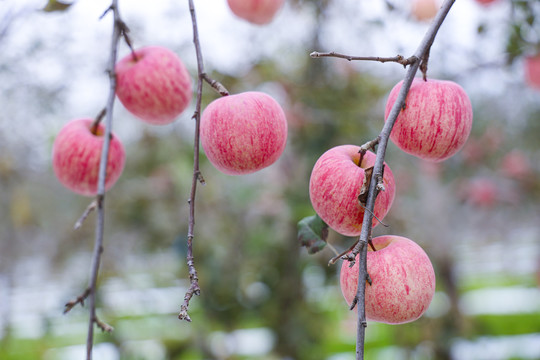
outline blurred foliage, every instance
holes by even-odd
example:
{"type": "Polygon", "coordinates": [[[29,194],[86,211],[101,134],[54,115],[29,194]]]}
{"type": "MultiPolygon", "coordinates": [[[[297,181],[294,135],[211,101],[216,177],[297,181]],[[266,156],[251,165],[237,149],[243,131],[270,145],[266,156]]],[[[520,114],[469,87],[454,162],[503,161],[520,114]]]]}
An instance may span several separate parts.
{"type": "Polygon", "coordinates": [[[533,55],[540,52],[540,5],[537,1],[517,0],[511,1],[512,11],[511,23],[509,25],[509,35],[506,47],[508,58],[508,63],[510,64],[522,55],[533,55]]]}
{"type": "Polygon", "coordinates": [[[64,11],[68,9],[74,3],[68,3],[62,2],[55,0],[49,0],[47,4],[43,9],[43,11],[48,12],[60,11],[64,11]]]}
{"type": "MultiPolygon", "coordinates": [[[[234,93],[266,85],[282,94],[290,130],[287,148],[279,162],[262,172],[241,178],[222,175],[201,156],[201,169],[207,183],[197,193],[194,251],[202,292],[191,304],[192,324],[178,322],[174,311],[127,314],[109,304],[106,294],[113,293],[115,280],[119,289],[136,289],[147,295],[160,288],[178,288],[174,300],[180,305],[187,276],[185,263],[188,210],[187,201],[192,172],[193,146],[187,124],[176,124],[161,132],[143,127],[137,140],[126,145],[128,160],[124,174],[106,199],[107,229],[104,261],[100,277],[99,315],[117,329],[111,334],[97,334],[96,343],[113,343],[124,359],[157,359],[129,349],[130,342],[157,340],[164,350],[164,359],[250,359],[225,348],[218,339],[240,329],[270,329],[275,338],[271,351],[259,359],[325,359],[338,354],[353,354],[356,328],[354,312],[349,312],[340,292],[337,277],[338,265],[327,267],[331,254],[327,247],[310,257],[297,240],[297,221],[313,215],[308,193],[310,171],[317,158],[330,147],[345,143],[360,145],[376,136],[382,125],[381,104],[392,84],[348,62],[337,59],[308,59],[305,49],[293,50],[298,67],[285,73],[273,58],[262,58],[238,78],[217,73],[210,74],[234,93]],[[165,262],[158,254],[171,255],[165,262]]],[[[482,335],[500,336],[539,332],[538,314],[465,316],[459,309],[460,294],[485,287],[521,284],[531,288],[539,285],[535,274],[522,274],[508,270],[482,278],[460,277],[458,268],[463,255],[452,249],[465,228],[485,234],[477,248],[499,240],[508,242],[521,223],[537,215],[540,186],[538,162],[540,127],[540,109],[537,102],[516,125],[503,110],[504,97],[475,102],[475,123],[470,140],[460,154],[443,164],[426,164],[400,152],[390,143],[387,159],[397,179],[398,197],[387,222],[393,227],[374,231],[406,234],[426,247],[437,271],[437,291],[445,294],[442,314],[423,317],[414,323],[397,326],[369,323],[366,344],[367,358],[384,358],[384,350],[393,345],[405,351],[405,358],[417,358],[418,348],[427,347],[425,359],[449,359],[452,341],[458,337],[472,339],[482,335]],[[525,165],[517,169],[503,167],[506,155],[517,148],[525,165]],[[489,191],[491,181],[496,192],[471,192],[475,178],[489,179],[479,187],[489,191]]],[[[31,169],[25,147],[9,147],[0,141],[0,149],[5,150],[0,161],[0,197],[2,233],[0,271],[13,281],[25,269],[14,271],[21,259],[44,256],[51,260],[51,277],[66,286],[57,300],[60,314],[63,301],[71,298],[86,285],[87,263],[93,237],[93,216],[75,233],[71,227],[89,200],[69,194],[54,180],[51,169],[31,169]],[[52,272],[67,268],[75,261],[78,272],[65,277],[52,272]]],[[[6,328],[0,345],[0,358],[22,360],[55,357],[55,350],[84,343],[86,309],[77,309],[60,320],[51,314],[43,314],[45,336],[31,340],[19,338],[12,329],[6,328]]],[[[535,2],[513,1],[508,33],[507,54],[510,64],[533,48],[531,32],[538,32],[538,6],[535,2]]],[[[27,83],[27,90],[38,104],[28,112],[58,115],[63,87],[27,83]]],[[[309,40],[309,47],[322,49],[321,34],[331,0],[299,0],[290,2],[293,8],[312,7],[317,29],[309,40]]],[[[327,240],[340,250],[351,246],[352,240],[330,231],[327,240]]],[[[10,76],[11,65],[13,58],[0,65],[0,74],[10,76]]],[[[205,86],[203,106],[218,96],[205,86]]],[[[10,102],[13,94],[23,91],[15,86],[5,94],[10,102]]],[[[473,259],[482,257],[482,250],[473,251],[473,259]]],[[[138,304],[137,296],[122,306],[138,304]]],[[[390,7],[396,11],[402,3],[395,1],[390,7]]],[[[10,138],[6,131],[0,133],[0,140],[10,138]]],[[[492,30],[480,23],[483,33],[492,30]]],[[[119,116],[119,122],[135,120],[119,116]]]]}

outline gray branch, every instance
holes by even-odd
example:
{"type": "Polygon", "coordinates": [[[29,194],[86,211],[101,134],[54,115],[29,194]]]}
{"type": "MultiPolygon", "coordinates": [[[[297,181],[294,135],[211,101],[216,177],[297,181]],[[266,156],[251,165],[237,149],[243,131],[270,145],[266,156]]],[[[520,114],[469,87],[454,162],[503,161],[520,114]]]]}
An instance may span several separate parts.
{"type": "Polygon", "coordinates": [[[406,59],[401,56],[394,58],[364,57],[356,57],[334,53],[311,53],[312,57],[328,56],[342,58],[349,60],[364,60],[385,62],[390,61],[397,62],[409,67],[397,98],[378,138],[377,155],[367,196],[365,213],[359,240],[349,254],[343,256],[344,260],[355,261],[357,255],[360,254],[360,258],[357,294],[354,299],[352,308],[357,307],[358,314],[357,323],[356,360],[364,359],[365,329],[367,325],[365,313],[365,284],[371,280],[367,271],[367,245],[371,235],[373,219],[373,212],[376,198],[379,191],[379,181],[383,176],[385,154],[390,134],[396,120],[405,103],[406,98],[417,71],[421,68],[425,79],[430,49],[439,30],[455,0],[445,0],[438,13],[431,24],[414,55],[406,59]]]}

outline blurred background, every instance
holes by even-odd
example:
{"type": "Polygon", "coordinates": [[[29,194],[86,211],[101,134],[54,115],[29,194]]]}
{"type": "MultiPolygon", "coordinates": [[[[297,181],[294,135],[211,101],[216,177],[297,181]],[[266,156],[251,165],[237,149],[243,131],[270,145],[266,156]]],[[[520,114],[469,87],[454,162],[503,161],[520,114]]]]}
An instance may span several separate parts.
{"type": "MultiPolygon", "coordinates": [[[[311,51],[333,51],[360,56],[412,56],[429,24],[414,17],[411,0],[289,0],[268,26],[254,26],[232,15],[225,0],[195,1],[206,70],[233,93],[256,89],[271,94],[282,104],[288,117],[289,135],[286,151],[277,163],[255,174],[235,178],[221,174],[202,155],[201,168],[207,183],[197,193],[194,251],[202,292],[190,304],[191,323],[178,321],[177,315],[189,282],[185,261],[189,195],[193,154],[193,105],[172,125],[157,127],[141,123],[116,102],[113,130],[126,146],[127,158],[123,175],[106,197],[105,249],[99,277],[98,316],[116,329],[110,334],[97,333],[94,358],[106,360],[251,359],[354,360],[356,329],[355,314],[349,311],[339,288],[339,264],[326,266],[333,253],[327,248],[312,256],[296,240],[297,221],[314,213],[307,194],[310,171],[317,158],[330,147],[343,144],[362,144],[376,136],[382,128],[386,95],[406,73],[401,65],[309,58],[311,51]]],[[[376,227],[373,235],[396,234],[412,238],[424,248],[435,266],[438,288],[428,313],[413,323],[394,326],[369,322],[365,347],[367,359],[540,359],[540,85],[528,81],[527,58],[540,51],[540,1],[496,0],[487,5],[475,0],[457,0],[431,49],[428,77],[453,80],[467,91],[474,107],[474,127],[463,151],[441,164],[424,163],[389,144],[386,161],[393,170],[398,188],[394,205],[385,220],[389,228],[376,227]]],[[[96,116],[105,105],[108,89],[107,64],[112,24],[111,15],[98,19],[111,3],[107,0],[79,0],[64,11],[43,13],[46,1],[4,0],[0,2],[0,332],[0,359],[84,359],[88,309],[79,306],[62,316],[64,305],[87,287],[94,233],[95,213],[75,232],[72,227],[91,200],[64,190],[52,173],[51,150],[55,135],[69,119],[96,116]]],[[[196,64],[188,2],[128,0],[118,2],[135,46],[162,45],[176,51],[196,78],[196,64]]],[[[330,232],[329,242],[339,250],[347,249],[355,240],[330,232]]],[[[203,106],[219,95],[205,86],[203,106]]],[[[121,42],[120,57],[130,52],[121,42]]]]}

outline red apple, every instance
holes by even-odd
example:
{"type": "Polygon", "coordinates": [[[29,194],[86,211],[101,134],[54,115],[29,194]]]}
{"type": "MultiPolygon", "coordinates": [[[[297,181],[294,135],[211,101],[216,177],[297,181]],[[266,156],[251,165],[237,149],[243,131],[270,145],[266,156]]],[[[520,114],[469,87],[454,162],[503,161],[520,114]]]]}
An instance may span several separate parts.
{"type": "MultiPolygon", "coordinates": [[[[105,130],[104,126],[100,124],[95,132],[92,132],[92,124],[94,120],[89,118],[83,118],[70,121],[61,129],[54,142],[52,155],[53,169],[60,182],[66,187],[76,193],[87,196],[93,196],[97,194],[97,190],[100,162],[105,130]]],[[[110,143],[105,190],[110,189],[116,182],[123,171],[125,160],[124,147],[118,138],[113,133],[110,143]]]]}
{"type": "Polygon", "coordinates": [[[411,5],[411,13],[414,18],[419,21],[426,21],[430,20],[434,18],[440,8],[440,3],[436,0],[412,0],[411,5]]]}
{"type": "MultiPolygon", "coordinates": [[[[373,251],[368,246],[367,261],[367,269],[372,281],[372,286],[366,283],[365,312],[367,320],[391,324],[400,324],[414,321],[424,314],[429,306],[434,295],[436,282],[434,270],[430,259],[421,247],[408,238],[392,235],[373,237],[373,243],[377,251],[373,251]]],[[[354,266],[350,267],[349,261],[344,261],[341,268],[340,278],[341,290],[348,304],[351,305],[358,289],[359,256],[357,256],[354,266]]]]}
{"type": "Polygon", "coordinates": [[[460,190],[460,192],[465,201],[473,205],[474,206],[486,208],[492,208],[500,199],[500,190],[499,188],[492,179],[480,177],[481,178],[476,178],[469,181],[465,181],[460,190]]]}
{"type": "Polygon", "coordinates": [[[529,85],[534,88],[540,89],[540,53],[533,56],[529,56],[525,58],[525,70],[526,80],[529,85]]]}
{"type": "Polygon", "coordinates": [[[511,178],[519,179],[523,179],[528,176],[532,174],[532,168],[530,162],[528,158],[522,151],[515,149],[505,155],[502,160],[501,165],[501,170],[503,174],[511,178]]]}
{"type": "Polygon", "coordinates": [[[284,0],[227,0],[229,6],[232,12],[237,16],[257,25],[263,25],[271,22],[277,12],[284,5],[284,0]]]}
{"type": "MultiPolygon", "coordinates": [[[[326,151],[317,161],[311,173],[309,192],[312,205],[317,214],[333,229],[344,236],[356,236],[360,234],[364,215],[364,209],[358,199],[365,175],[365,169],[371,167],[375,164],[376,155],[370,151],[366,152],[361,164],[359,164],[360,159],[359,146],[349,145],[341,145],[326,151]]],[[[390,209],[395,195],[395,183],[393,174],[389,166],[385,164],[383,182],[385,189],[378,194],[375,204],[374,213],[377,218],[382,220],[390,209]]],[[[379,222],[373,219],[373,227],[379,222]]]]}
{"type": "Polygon", "coordinates": [[[235,175],[252,173],[271,165],[279,158],[285,148],[287,137],[287,121],[283,109],[271,96],[261,92],[246,92],[222,97],[211,102],[204,111],[201,118],[200,130],[201,144],[210,162],[219,170],[226,174],[235,175]]]}
{"type": "Polygon", "coordinates": [[[127,55],[117,63],[115,70],[117,75],[117,82],[116,95],[127,110],[145,122],[156,125],[161,125],[170,123],[187,108],[192,96],[191,79],[185,66],[175,53],[163,47],[153,46],[139,49],[127,55]]]}
{"type": "MultiPolygon", "coordinates": [[[[424,81],[418,78],[413,81],[406,100],[406,107],[399,114],[390,136],[391,140],[403,151],[423,159],[437,162],[445,160],[452,156],[460,150],[466,142],[472,127],[473,114],[470,100],[464,90],[455,82],[440,80],[430,80],[424,81]]],[[[391,91],[386,105],[385,118],[387,118],[402,86],[402,80],[391,91]]]]}
{"type": "Polygon", "coordinates": [[[486,6],[491,4],[492,3],[496,2],[498,0],[477,0],[475,1],[481,5],[486,6]]]}

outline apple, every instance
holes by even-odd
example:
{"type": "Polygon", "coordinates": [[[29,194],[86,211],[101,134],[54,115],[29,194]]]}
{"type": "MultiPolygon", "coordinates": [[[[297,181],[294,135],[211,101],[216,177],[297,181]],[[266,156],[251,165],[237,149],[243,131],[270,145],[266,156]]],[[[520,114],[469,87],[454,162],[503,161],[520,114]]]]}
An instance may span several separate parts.
{"type": "Polygon", "coordinates": [[[481,5],[486,6],[487,6],[497,1],[498,0],[477,0],[475,1],[481,5]]]}
{"type": "Polygon", "coordinates": [[[532,87],[540,90],[540,53],[533,56],[527,56],[524,61],[525,61],[525,70],[526,80],[528,84],[532,87]]]}
{"type": "Polygon", "coordinates": [[[523,179],[528,176],[532,174],[532,167],[528,158],[521,150],[515,149],[506,154],[503,158],[501,162],[501,169],[502,173],[508,177],[518,179],[523,179]]]}
{"type": "Polygon", "coordinates": [[[237,175],[252,173],[267,167],[274,163],[280,156],[284,150],[287,138],[287,122],[285,114],[278,102],[268,95],[261,92],[251,91],[223,97],[216,99],[205,108],[201,117],[200,130],[201,144],[209,161],[219,170],[226,174],[237,175]]]}
{"type": "Polygon", "coordinates": [[[284,4],[284,0],[227,0],[229,6],[232,12],[237,16],[253,24],[262,25],[270,23],[278,11],[284,4]]]}
{"type": "MultiPolygon", "coordinates": [[[[91,131],[94,119],[86,118],[71,120],[61,129],[54,141],[52,155],[53,169],[56,176],[62,185],[76,193],[86,196],[93,196],[97,194],[100,162],[105,130],[104,126],[100,123],[95,132],[91,131]]],[[[116,182],[123,171],[125,160],[125,152],[122,143],[113,133],[110,142],[105,189],[109,190],[116,182]]]]}
{"type": "Polygon", "coordinates": [[[414,18],[419,21],[427,21],[434,18],[440,8],[440,4],[439,4],[438,0],[413,0],[411,4],[411,13],[414,18]]]}
{"type": "MultiPolygon", "coordinates": [[[[434,295],[436,279],[432,264],[428,256],[420,246],[408,238],[394,235],[386,235],[373,238],[372,242],[377,252],[368,247],[367,260],[367,270],[373,285],[366,284],[365,301],[365,312],[367,320],[391,324],[400,324],[414,321],[423,315],[428,308],[434,295]]],[[[347,260],[342,263],[340,278],[341,289],[347,303],[351,305],[358,289],[359,257],[357,255],[355,264],[351,267],[347,260]]]]}
{"type": "MultiPolygon", "coordinates": [[[[412,84],[406,100],[405,109],[400,111],[390,136],[392,142],[405,152],[423,159],[437,162],[445,160],[457,153],[464,145],[468,138],[472,127],[473,113],[471,103],[465,91],[457,84],[451,81],[437,80],[430,79],[425,81],[416,77],[412,84]]],[[[402,86],[402,80],[390,91],[385,110],[385,119],[387,118],[402,86]]]]}
{"type": "MultiPolygon", "coordinates": [[[[364,209],[358,199],[365,176],[365,169],[372,167],[375,163],[376,155],[368,150],[360,164],[360,147],[353,145],[341,145],[328,150],[318,159],[313,168],[310,179],[309,192],[312,205],[317,214],[335,231],[346,236],[358,236],[361,231],[364,214],[364,209]]],[[[393,174],[389,166],[385,164],[383,182],[385,190],[379,193],[375,201],[374,214],[378,219],[382,220],[390,209],[395,195],[395,182],[393,174]]],[[[373,219],[373,227],[379,222],[373,219]]]]}
{"type": "Polygon", "coordinates": [[[488,209],[493,207],[500,199],[500,189],[491,178],[480,177],[464,182],[461,186],[460,192],[464,200],[474,206],[488,209]]]}
{"type": "Polygon", "coordinates": [[[126,109],[134,115],[149,124],[160,125],[168,124],[174,121],[176,117],[186,109],[192,97],[191,78],[185,66],[175,53],[168,49],[156,45],[139,49],[127,55],[117,63],[115,69],[117,77],[117,84],[116,93],[119,99],[126,109]]]}

